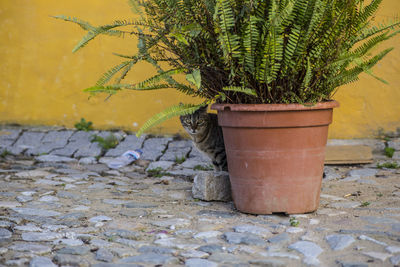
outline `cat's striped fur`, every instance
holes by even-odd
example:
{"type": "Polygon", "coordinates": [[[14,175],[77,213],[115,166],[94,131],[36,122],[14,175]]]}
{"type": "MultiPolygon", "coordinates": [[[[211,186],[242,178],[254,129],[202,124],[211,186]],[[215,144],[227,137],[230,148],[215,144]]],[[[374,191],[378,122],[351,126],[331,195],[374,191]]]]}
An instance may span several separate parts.
{"type": "Polygon", "coordinates": [[[227,162],[224,143],[222,130],[217,121],[217,115],[215,114],[207,113],[207,106],[199,109],[192,114],[183,116],[180,117],[181,123],[184,128],[189,134],[191,136],[194,143],[197,148],[211,159],[214,166],[214,171],[228,171],[227,162]]]}

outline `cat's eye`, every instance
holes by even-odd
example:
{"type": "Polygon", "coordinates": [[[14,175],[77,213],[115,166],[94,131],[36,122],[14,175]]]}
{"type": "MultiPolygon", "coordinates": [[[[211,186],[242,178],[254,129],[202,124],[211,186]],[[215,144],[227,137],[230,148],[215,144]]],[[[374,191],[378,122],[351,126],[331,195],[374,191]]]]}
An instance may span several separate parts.
{"type": "Polygon", "coordinates": [[[191,120],[190,119],[186,119],[185,122],[186,124],[190,124],[191,122],[191,120]]]}
{"type": "Polygon", "coordinates": [[[201,125],[205,123],[204,119],[199,119],[198,122],[199,125],[201,125]]]}

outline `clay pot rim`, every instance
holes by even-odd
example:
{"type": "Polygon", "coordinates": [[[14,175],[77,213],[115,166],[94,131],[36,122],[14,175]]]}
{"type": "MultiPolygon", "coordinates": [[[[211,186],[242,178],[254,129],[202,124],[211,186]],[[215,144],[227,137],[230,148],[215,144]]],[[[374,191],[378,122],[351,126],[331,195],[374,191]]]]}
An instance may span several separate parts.
{"type": "Polygon", "coordinates": [[[311,110],[330,109],[335,108],[340,106],[339,102],[332,100],[333,101],[319,102],[315,104],[310,104],[310,106],[306,106],[302,104],[220,104],[214,103],[211,107],[211,109],[219,111],[294,111],[311,110]]]}

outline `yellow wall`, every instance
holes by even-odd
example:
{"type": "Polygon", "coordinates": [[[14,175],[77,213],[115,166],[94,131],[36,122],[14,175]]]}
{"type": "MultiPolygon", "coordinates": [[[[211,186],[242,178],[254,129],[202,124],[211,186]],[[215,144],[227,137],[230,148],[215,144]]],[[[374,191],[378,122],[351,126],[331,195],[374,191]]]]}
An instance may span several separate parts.
{"type": "MultiPolygon", "coordinates": [[[[72,55],[71,50],[85,33],[78,26],[48,17],[61,14],[75,16],[96,24],[100,24],[123,18],[131,19],[132,15],[125,0],[8,0],[0,0],[0,123],[16,123],[32,125],[62,125],[70,127],[82,117],[93,122],[97,128],[121,128],[135,131],[152,115],[173,104],[181,102],[193,102],[192,98],[184,96],[172,90],[148,92],[122,92],[104,102],[105,96],[99,96],[89,99],[82,89],[92,86],[104,71],[122,61],[110,53],[133,54],[136,48],[136,42],[129,37],[124,40],[111,37],[101,37],[82,50],[72,55]]],[[[342,105],[334,114],[334,123],[331,128],[330,138],[356,138],[372,136],[379,127],[389,130],[395,130],[400,124],[400,37],[396,37],[387,44],[397,48],[375,68],[375,73],[387,80],[391,85],[386,85],[363,74],[360,82],[341,88],[335,97],[342,105]]],[[[400,0],[385,0],[377,20],[400,13],[400,0]]],[[[138,65],[128,78],[135,83],[154,73],[151,67],[146,65],[138,65]]],[[[173,119],[154,129],[152,133],[170,133],[183,132],[177,119],[173,119]]]]}

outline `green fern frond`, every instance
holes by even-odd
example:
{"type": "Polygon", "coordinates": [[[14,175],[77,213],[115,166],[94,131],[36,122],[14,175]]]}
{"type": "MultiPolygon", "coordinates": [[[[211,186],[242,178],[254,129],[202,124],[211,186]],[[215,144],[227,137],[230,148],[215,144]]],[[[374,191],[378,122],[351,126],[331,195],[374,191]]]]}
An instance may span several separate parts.
{"type": "Polygon", "coordinates": [[[54,18],[63,20],[68,22],[72,22],[79,25],[82,29],[87,30],[87,31],[94,30],[95,26],[94,28],[90,23],[79,19],[75,17],[70,17],[63,15],[59,15],[55,16],[50,16],[54,18]]]}
{"type": "Polygon", "coordinates": [[[257,96],[257,92],[254,89],[241,87],[232,86],[228,86],[228,87],[221,88],[225,91],[230,91],[242,93],[251,96],[257,96]]]}
{"type": "Polygon", "coordinates": [[[124,84],[117,84],[113,85],[109,85],[105,86],[101,85],[96,85],[85,89],[82,91],[87,92],[93,94],[101,93],[114,94],[121,90],[125,88],[128,88],[132,85],[124,84]]]}
{"type": "Polygon", "coordinates": [[[122,69],[131,63],[131,61],[126,61],[122,63],[115,66],[111,69],[102,75],[102,76],[96,83],[97,86],[101,86],[105,84],[117,73],[122,69]]]}
{"type": "Polygon", "coordinates": [[[143,133],[152,127],[166,120],[176,116],[186,115],[194,113],[197,110],[201,107],[205,106],[206,104],[202,103],[204,104],[195,105],[191,104],[182,104],[169,107],[160,113],[157,114],[152,117],[147,121],[145,123],[139,130],[136,134],[136,136],[140,137],[143,133]]]}
{"type": "Polygon", "coordinates": [[[138,61],[130,61],[130,62],[123,70],[121,74],[115,81],[116,84],[120,84],[123,79],[125,78],[127,74],[136,63],[138,61]]]}
{"type": "Polygon", "coordinates": [[[185,69],[181,68],[177,69],[173,69],[166,71],[160,73],[152,77],[141,82],[134,86],[132,87],[135,88],[143,88],[145,87],[154,85],[159,82],[171,76],[172,75],[183,73],[186,71],[185,69]]]}
{"type": "Polygon", "coordinates": [[[136,14],[138,14],[142,17],[144,16],[143,12],[143,8],[141,4],[140,5],[139,1],[135,0],[128,0],[128,3],[131,8],[132,12],[136,14]]]}

